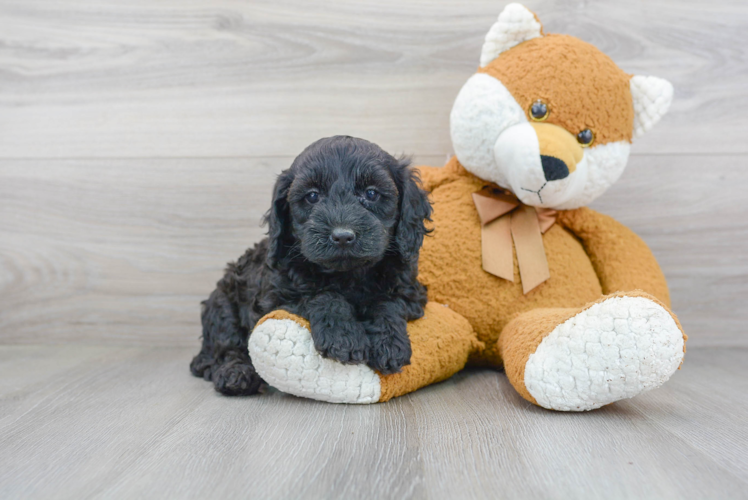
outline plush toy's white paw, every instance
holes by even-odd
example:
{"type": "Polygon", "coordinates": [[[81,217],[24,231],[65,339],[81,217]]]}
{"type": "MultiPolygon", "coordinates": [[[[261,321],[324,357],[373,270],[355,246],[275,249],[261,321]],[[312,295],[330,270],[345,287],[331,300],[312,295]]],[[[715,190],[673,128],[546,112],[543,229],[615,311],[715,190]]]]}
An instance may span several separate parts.
{"type": "Polygon", "coordinates": [[[270,385],[284,392],[307,398],[336,403],[366,404],[379,402],[381,393],[380,377],[366,365],[347,365],[324,358],[316,351],[309,329],[290,319],[267,319],[255,328],[249,339],[249,353],[256,371],[270,385]]]}
{"type": "Polygon", "coordinates": [[[565,411],[582,411],[595,409],[618,400],[629,398],[663,384],[680,367],[684,354],[684,341],[682,332],[669,312],[655,302],[643,297],[624,297],[611,298],[590,307],[558,326],[545,338],[526,362],[524,385],[540,406],[550,409],[565,411]]]}

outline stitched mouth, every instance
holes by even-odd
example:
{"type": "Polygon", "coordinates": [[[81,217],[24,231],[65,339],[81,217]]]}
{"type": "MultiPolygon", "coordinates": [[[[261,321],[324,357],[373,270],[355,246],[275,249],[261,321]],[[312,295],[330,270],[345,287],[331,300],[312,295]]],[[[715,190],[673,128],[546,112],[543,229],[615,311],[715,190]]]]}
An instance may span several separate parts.
{"type": "Polygon", "coordinates": [[[524,191],[530,192],[535,194],[538,196],[540,203],[543,203],[542,197],[540,193],[546,186],[547,186],[548,182],[547,180],[538,190],[533,190],[522,187],[521,189],[524,191]]]}

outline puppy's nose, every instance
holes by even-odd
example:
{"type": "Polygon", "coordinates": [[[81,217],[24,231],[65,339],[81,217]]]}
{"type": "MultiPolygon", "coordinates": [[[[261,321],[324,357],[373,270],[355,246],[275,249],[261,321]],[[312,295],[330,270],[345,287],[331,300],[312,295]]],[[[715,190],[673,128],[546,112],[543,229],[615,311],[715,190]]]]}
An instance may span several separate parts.
{"type": "Polygon", "coordinates": [[[335,228],[332,232],[330,237],[333,243],[337,246],[343,247],[351,245],[355,240],[355,234],[352,230],[345,228],[335,228]]]}
{"type": "Polygon", "coordinates": [[[552,156],[541,155],[541,162],[545,177],[547,181],[551,181],[563,179],[569,176],[570,172],[565,162],[552,156]]]}

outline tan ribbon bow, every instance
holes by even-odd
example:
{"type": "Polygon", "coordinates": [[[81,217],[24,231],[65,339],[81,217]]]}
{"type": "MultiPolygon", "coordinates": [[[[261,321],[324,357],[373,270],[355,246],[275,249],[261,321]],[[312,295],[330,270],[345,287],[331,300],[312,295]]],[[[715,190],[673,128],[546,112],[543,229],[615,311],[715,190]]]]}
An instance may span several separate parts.
{"type": "Polygon", "coordinates": [[[513,243],[516,250],[523,290],[525,294],[547,280],[550,276],[542,235],[555,223],[557,212],[551,209],[537,208],[522,204],[514,194],[495,187],[485,186],[482,190],[472,195],[482,226],[481,238],[482,246],[482,265],[484,270],[494,275],[514,282],[513,251],[513,243]]]}

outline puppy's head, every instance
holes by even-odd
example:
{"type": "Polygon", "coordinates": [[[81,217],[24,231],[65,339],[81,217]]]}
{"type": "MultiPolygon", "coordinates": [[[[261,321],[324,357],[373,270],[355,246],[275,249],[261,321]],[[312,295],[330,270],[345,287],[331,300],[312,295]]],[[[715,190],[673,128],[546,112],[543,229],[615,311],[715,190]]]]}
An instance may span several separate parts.
{"type": "Polygon", "coordinates": [[[426,195],[420,187],[416,173],[410,169],[408,160],[394,158],[374,144],[364,140],[343,136],[336,136],[319,140],[308,147],[295,159],[291,167],[282,173],[276,182],[272,207],[266,216],[269,227],[270,248],[268,254],[268,264],[273,267],[299,255],[327,272],[342,272],[373,265],[389,253],[397,254],[406,262],[416,261],[426,229],[423,222],[431,215],[431,208],[426,195]]]}

